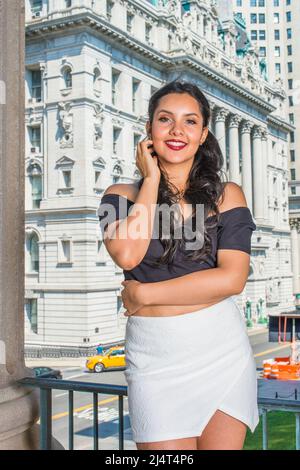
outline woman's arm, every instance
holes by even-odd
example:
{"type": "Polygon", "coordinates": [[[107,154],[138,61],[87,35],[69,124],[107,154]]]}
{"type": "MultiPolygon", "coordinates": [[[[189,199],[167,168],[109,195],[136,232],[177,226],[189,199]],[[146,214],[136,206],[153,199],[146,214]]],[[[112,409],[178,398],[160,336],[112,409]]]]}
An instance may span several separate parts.
{"type": "MultiPolygon", "coordinates": [[[[130,270],[134,268],[143,259],[151,241],[151,235],[153,230],[155,214],[154,208],[157,201],[159,180],[147,176],[144,180],[130,213],[125,219],[115,221],[108,225],[107,230],[104,236],[104,243],[108,252],[117,265],[123,269],[130,270]],[[146,227],[140,237],[137,231],[140,227],[146,227]]],[[[118,193],[117,185],[111,185],[103,194],[118,193]]]]}
{"type": "Polygon", "coordinates": [[[151,283],[139,284],[139,297],[145,306],[158,305],[189,305],[202,304],[213,302],[217,302],[227,297],[240,294],[243,290],[247,280],[249,271],[250,257],[248,253],[237,250],[218,250],[218,267],[192,273],[169,280],[151,283]]]}

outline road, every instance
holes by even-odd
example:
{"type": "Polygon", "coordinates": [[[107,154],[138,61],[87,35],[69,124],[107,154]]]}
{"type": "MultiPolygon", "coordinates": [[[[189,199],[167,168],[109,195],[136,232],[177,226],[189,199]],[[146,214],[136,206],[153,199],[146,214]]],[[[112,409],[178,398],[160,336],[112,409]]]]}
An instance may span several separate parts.
{"type": "MultiPolygon", "coordinates": [[[[89,450],[93,448],[93,410],[92,406],[93,396],[89,393],[83,393],[75,392],[74,397],[74,448],[79,450],[89,450]]],[[[118,450],[118,397],[99,394],[99,449],[105,449],[118,450]]],[[[59,440],[66,449],[68,449],[68,393],[60,390],[53,390],[52,394],[53,402],[53,434],[55,438],[59,440]]],[[[85,368],[85,361],[84,358],[82,367],[61,367],[63,379],[76,380],[86,382],[107,383],[111,384],[126,385],[126,383],[123,370],[108,371],[98,374],[87,372],[85,368]]],[[[281,344],[268,342],[268,333],[262,333],[249,337],[256,363],[257,368],[262,367],[263,360],[271,357],[280,356],[286,356],[290,355],[290,348],[289,343],[281,344]]],[[[124,411],[125,437],[124,446],[125,450],[136,449],[135,443],[133,443],[128,413],[127,396],[124,399],[124,411]]]]}

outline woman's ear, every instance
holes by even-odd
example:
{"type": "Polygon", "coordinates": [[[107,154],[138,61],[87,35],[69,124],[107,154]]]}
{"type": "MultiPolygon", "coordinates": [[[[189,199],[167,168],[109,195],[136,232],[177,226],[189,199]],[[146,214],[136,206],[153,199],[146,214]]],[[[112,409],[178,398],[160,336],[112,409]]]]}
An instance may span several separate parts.
{"type": "Polygon", "coordinates": [[[205,141],[207,137],[209,132],[209,128],[207,127],[203,128],[203,130],[202,135],[200,141],[200,145],[204,145],[203,144],[205,141]]]}

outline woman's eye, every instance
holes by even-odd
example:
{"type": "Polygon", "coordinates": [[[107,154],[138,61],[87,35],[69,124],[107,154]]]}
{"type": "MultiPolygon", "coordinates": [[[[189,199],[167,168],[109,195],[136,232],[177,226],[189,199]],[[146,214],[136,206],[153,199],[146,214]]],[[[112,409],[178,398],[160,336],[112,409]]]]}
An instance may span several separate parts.
{"type": "MultiPolygon", "coordinates": [[[[163,117],[159,118],[159,121],[161,121],[165,119],[168,120],[168,118],[166,117],[163,117]]],[[[193,120],[187,120],[187,122],[193,122],[191,123],[195,124],[197,123],[193,120]]]]}

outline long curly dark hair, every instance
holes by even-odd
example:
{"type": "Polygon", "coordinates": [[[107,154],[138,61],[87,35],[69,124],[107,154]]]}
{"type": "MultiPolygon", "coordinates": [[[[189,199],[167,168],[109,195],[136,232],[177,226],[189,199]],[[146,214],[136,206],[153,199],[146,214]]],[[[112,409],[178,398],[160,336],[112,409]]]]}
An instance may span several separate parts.
{"type": "MultiPolygon", "coordinates": [[[[184,197],[188,203],[192,204],[193,213],[192,220],[194,225],[195,211],[195,204],[204,204],[204,232],[202,235],[203,244],[201,249],[192,251],[184,250],[184,258],[194,261],[200,261],[204,260],[206,256],[210,254],[212,249],[212,241],[209,231],[217,225],[220,215],[218,208],[218,201],[224,197],[224,184],[221,179],[221,173],[227,181],[226,173],[222,169],[224,161],[223,155],[217,140],[211,131],[209,131],[206,140],[198,149],[195,155],[193,164],[191,168],[184,197]],[[211,212],[216,215],[216,219],[207,217],[211,212]]],[[[152,125],[155,110],[159,104],[159,100],[164,96],[171,93],[187,93],[193,97],[198,101],[200,110],[203,118],[203,127],[208,127],[211,117],[211,112],[209,103],[207,99],[196,84],[179,79],[175,79],[157,90],[150,98],[148,108],[148,114],[150,125],[152,125]]],[[[155,266],[159,266],[163,264],[171,264],[174,258],[176,251],[182,246],[182,240],[177,238],[173,238],[174,232],[174,214],[170,210],[170,238],[164,239],[159,231],[159,238],[164,248],[164,252],[162,256],[149,263],[155,266]]],[[[157,205],[166,204],[170,206],[176,202],[176,198],[178,194],[177,188],[169,180],[168,175],[161,166],[158,158],[158,163],[161,173],[158,191],[158,196],[157,205]]],[[[144,178],[141,178],[137,183],[139,189],[141,188],[144,178]]],[[[184,242],[186,240],[183,234],[184,242]]]]}

